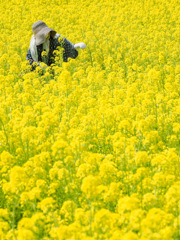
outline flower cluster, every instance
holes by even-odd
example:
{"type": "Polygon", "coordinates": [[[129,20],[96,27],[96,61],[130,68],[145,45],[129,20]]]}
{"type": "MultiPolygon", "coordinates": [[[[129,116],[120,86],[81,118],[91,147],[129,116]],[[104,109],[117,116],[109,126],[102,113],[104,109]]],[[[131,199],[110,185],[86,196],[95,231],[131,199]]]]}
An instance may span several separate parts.
{"type": "Polygon", "coordinates": [[[179,16],[180,4],[178,0],[159,0],[149,1],[132,0],[128,1],[122,0],[59,0],[44,1],[10,0],[8,4],[2,0],[0,4],[1,14],[0,19],[1,29],[0,52],[0,221],[0,239],[5,240],[121,240],[178,240],[180,236],[180,92],[180,79],[179,16]],[[79,56],[75,59],[70,59],[67,63],[62,61],[62,49],[55,50],[55,64],[48,67],[43,63],[33,71],[25,59],[32,33],[32,23],[41,20],[73,43],[84,41],[88,48],[79,51],[79,56]]]}

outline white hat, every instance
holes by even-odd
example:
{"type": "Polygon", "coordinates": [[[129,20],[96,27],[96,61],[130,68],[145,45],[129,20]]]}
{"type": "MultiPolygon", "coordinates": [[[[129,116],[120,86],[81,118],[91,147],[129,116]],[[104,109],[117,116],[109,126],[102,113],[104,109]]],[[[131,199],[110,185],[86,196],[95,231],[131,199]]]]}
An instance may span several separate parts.
{"type": "Polygon", "coordinates": [[[51,36],[54,37],[56,33],[57,32],[47,26],[43,21],[38,21],[33,24],[32,29],[34,35],[35,41],[36,46],[37,46],[45,42],[47,34],[50,32],[51,32],[51,36]]]}

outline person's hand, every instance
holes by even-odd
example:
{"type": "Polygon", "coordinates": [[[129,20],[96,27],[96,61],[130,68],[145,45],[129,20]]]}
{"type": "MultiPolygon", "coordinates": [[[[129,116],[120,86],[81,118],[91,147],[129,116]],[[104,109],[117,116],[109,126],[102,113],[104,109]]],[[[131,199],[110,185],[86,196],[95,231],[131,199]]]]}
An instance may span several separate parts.
{"type": "Polygon", "coordinates": [[[78,43],[74,45],[74,47],[75,49],[79,48],[84,49],[86,48],[86,45],[82,42],[80,43],[78,43]]]}

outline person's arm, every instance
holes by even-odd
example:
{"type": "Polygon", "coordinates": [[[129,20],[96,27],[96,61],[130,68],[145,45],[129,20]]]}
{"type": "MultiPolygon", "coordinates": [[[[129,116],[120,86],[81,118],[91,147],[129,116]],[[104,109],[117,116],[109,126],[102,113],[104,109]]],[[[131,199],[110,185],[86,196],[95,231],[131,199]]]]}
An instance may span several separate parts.
{"type": "Polygon", "coordinates": [[[32,57],[32,55],[30,49],[29,49],[27,53],[26,60],[28,60],[30,65],[32,66],[32,71],[36,69],[36,68],[37,64],[40,66],[41,67],[39,63],[40,62],[36,62],[32,57]],[[38,63],[36,64],[32,64],[34,63],[38,63]]]}
{"type": "Polygon", "coordinates": [[[29,49],[27,53],[26,60],[28,60],[30,65],[32,66],[32,70],[35,70],[36,66],[32,64],[35,62],[32,57],[30,49],[29,49]]]}
{"type": "Polygon", "coordinates": [[[64,50],[63,57],[63,61],[66,62],[68,61],[68,58],[72,58],[75,59],[78,55],[78,51],[74,48],[74,44],[72,43],[67,39],[59,34],[56,34],[55,38],[56,40],[56,47],[59,46],[63,48],[64,50]]]}
{"type": "Polygon", "coordinates": [[[64,37],[63,36],[62,46],[64,49],[63,57],[63,61],[66,62],[68,61],[68,58],[72,58],[75,59],[78,55],[78,51],[74,48],[74,44],[69,41],[69,40],[64,37]]]}
{"type": "Polygon", "coordinates": [[[32,65],[34,61],[31,55],[31,53],[30,48],[27,53],[26,60],[28,60],[30,64],[31,65],[32,65]]]}

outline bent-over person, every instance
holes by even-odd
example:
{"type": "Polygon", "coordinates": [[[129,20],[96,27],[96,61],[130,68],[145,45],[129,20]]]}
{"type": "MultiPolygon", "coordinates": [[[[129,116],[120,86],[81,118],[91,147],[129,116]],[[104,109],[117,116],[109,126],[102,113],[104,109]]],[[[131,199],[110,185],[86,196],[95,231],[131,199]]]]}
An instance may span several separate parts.
{"type": "Polygon", "coordinates": [[[31,38],[29,49],[27,53],[26,60],[29,60],[30,66],[31,64],[34,71],[35,67],[33,64],[35,61],[40,67],[40,62],[43,62],[49,66],[53,63],[54,63],[54,50],[57,50],[57,46],[63,48],[63,62],[67,62],[69,57],[74,59],[78,56],[78,52],[77,49],[79,48],[83,49],[87,47],[84,43],[80,43],[74,44],[72,43],[64,37],[59,34],[54,30],[50,28],[42,21],[38,21],[34,23],[32,27],[33,35],[31,38]],[[41,55],[44,50],[46,54],[41,55]]]}

